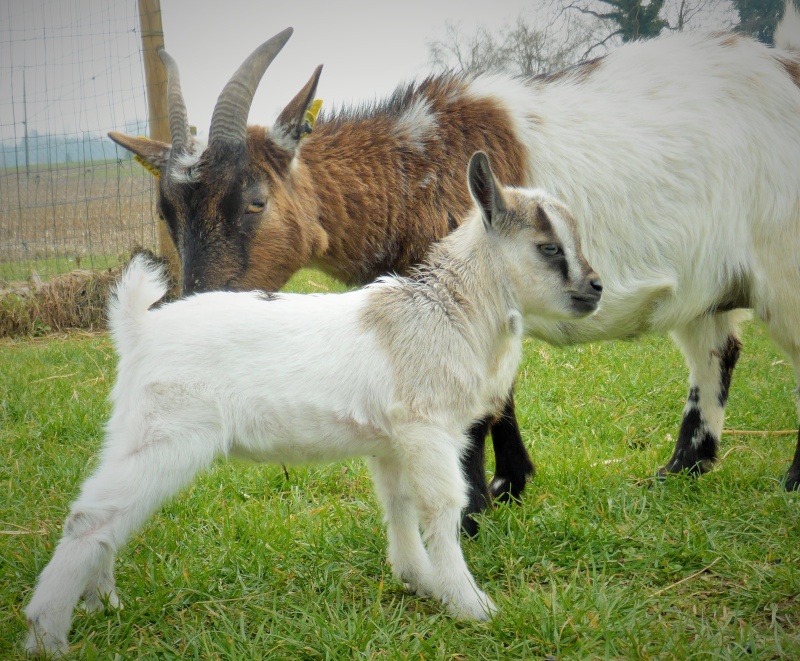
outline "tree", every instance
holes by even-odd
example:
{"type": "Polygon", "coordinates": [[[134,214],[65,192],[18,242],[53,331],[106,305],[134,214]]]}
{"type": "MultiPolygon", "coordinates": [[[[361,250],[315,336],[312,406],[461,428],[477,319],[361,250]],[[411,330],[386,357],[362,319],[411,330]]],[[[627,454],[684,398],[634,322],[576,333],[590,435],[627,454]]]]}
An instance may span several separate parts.
{"type": "Polygon", "coordinates": [[[532,22],[520,15],[514,24],[501,29],[496,35],[481,27],[472,35],[463,36],[459,25],[446,24],[446,38],[428,43],[430,63],[436,68],[447,70],[453,69],[466,72],[478,72],[501,71],[523,76],[532,76],[559,70],[578,62],[583,56],[587,48],[598,39],[597,31],[599,26],[597,21],[572,16],[560,11],[556,14],[547,11],[546,0],[540,0],[536,9],[536,23],[532,22]]]}
{"type": "Polygon", "coordinates": [[[740,20],[736,30],[750,35],[767,44],[772,44],[774,40],[774,33],[777,23],[783,15],[784,7],[784,0],[732,0],[733,4],[738,12],[740,20]]]}
{"type": "Polygon", "coordinates": [[[587,3],[572,3],[565,8],[572,9],[593,16],[601,21],[614,23],[618,26],[605,40],[618,35],[623,42],[657,36],[665,27],[669,27],[668,22],[659,16],[665,0],[650,0],[646,3],[641,0],[595,0],[604,6],[605,11],[590,8],[587,3]]]}
{"type": "MultiPolygon", "coordinates": [[[[636,39],[656,36],[665,30],[678,31],[695,28],[712,29],[730,29],[735,23],[735,12],[731,10],[730,0],[591,0],[535,0],[529,16],[520,15],[512,26],[507,26],[496,35],[481,27],[472,35],[463,35],[458,25],[447,24],[445,39],[428,43],[430,61],[435,68],[475,72],[504,71],[519,75],[529,76],[561,70],[611,46],[636,39]]],[[[739,0],[743,2],[764,2],[769,0],[739,0]]]]}

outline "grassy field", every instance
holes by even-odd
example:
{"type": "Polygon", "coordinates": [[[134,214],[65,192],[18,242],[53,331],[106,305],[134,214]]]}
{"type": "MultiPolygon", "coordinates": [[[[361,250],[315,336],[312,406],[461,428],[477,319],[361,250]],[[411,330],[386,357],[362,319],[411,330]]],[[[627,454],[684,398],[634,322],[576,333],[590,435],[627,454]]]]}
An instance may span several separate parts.
{"type": "Polygon", "coordinates": [[[33,167],[29,175],[15,169],[0,169],[0,281],[25,281],[35,272],[43,279],[78,268],[100,269],[116,266],[136,246],[151,248],[156,244],[156,230],[153,212],[153,177],[132,160],[61,164],[33,167]]]}
{"type": "MultiPolygon", "coordinates": [[[[783,493],[779,482],[793,453],[796,426],[792,372],[757,324],[749,324],[733,385],[719,468],[700,480],[679,477],[657,485],[648,478],[670,455],[686,391],[686,374],[679,352],[665,338],[557,349],[529,341],[516,393],[523,434],[539,469],[519,506],[499,506],[482,518],[479,537],[464,542],[465,554],[478,582],[502,608],[495,620],[482,624],[451,620],[434,601],[405,594],[385,563],[385,534],[368,475],[361,462],[284,470],[280,466],[218,463],[155,516],[118,556],[117,583],[125,610],[96,615],[76,614],[71,641],[75,659],[762,659],[800,659],[800,494],[783,493]]],[[[107,336],[74,334],[68,337],[0,342],[0,598],[0,659],[17,659],[25,624],[22,612],[36,577],[51,555],[69,504],[94,464],[108,410],[106,396],[114,378],[116,358],[107,336]]]]}

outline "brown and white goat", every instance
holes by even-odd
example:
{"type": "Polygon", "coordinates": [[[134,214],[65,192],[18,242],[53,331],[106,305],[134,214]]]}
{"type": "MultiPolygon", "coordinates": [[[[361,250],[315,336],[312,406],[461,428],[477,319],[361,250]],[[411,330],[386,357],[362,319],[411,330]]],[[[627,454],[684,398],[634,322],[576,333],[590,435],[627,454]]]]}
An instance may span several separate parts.
{"type": "MultiPolygon", "coordinates": [[[[683,351],[689,370],[689,394],[673,456],[662,471],[703,473],[716,461],[731,375],[739,354],[738,324],[748,307],[764,320],[777,344],[787,353],[800,380],[800,80],[800,22],[789,0],[775,50],[736,34],[677,34],[625,45],[603,57],[555,75],[524,80],[501,76],[441,76],[401,88],[383,103],[320,120],[305,140],[304,113],[314,99],[320,68],[270,128],[246,127],[247,111],[260,76],[290,34],[286,30],[253,54],[223,90],[213,116],[208,147],[200,147],[190,136],[174,63],[165,55],[170,74],[172,146],[115,134],[111,137],[161,170],[161,209],[182,256],[185,291],[219,288],[279,288],[298,267],[312,264],[348,282],[362,282],[387,271],[403,271],[421,257],[427,244],[453,228],[469,203],[459,177],[472,150],[488,151],[505,182],[543,187],[574,208],[586,256],[604,280],[603,306],[598,314],[583,322],[530,324],[531,335],[556,344],[627,338],[648,332],[671,333],[683,351]]],[[[498,484],[517,494],[525,484],[517,469],[527,457],[517,432],[495,438],[498,484]]],[[[466,469],[475,494],[486,494],[482,442],[475,441],[466,469]]],[[[789,490],[800,486],[800,441],[784,485],[789,490]]],[[[487,427],[477,423],[474,439],[487,427]]],[[[470,507],[483,504],[477,495],[470,507]]]]}

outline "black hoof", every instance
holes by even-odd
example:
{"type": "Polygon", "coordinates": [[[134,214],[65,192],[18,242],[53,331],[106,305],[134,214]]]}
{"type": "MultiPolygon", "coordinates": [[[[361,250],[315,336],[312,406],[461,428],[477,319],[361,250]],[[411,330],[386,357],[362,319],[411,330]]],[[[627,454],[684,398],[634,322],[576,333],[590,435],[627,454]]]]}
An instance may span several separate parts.
{"type": "Polygon", "coordinates": [[[535,468],[533,464],[528,464],[519,474],[512,477],[504,477],[497,475],[494,476],[489,486],[489,491],[493,500],[506,503],[511,502],[519,502],[525,489],[527,482],[531,480],[535,473],[535,468]]]}
{"type": "Polygon", "coordinates": [[[665,479],[670,475],[685,473],[693,477],[698,477],[710,471],[714,464],[714,460],[708,459],[699,459],[692,462],[682,462],[672,461],[658,471],[658,475],[661,479],[665,479]]]}
{"type": "Polygon", "coordinates": [[[800,475],[794,474],[790,471],[786,476],[784,482],[784,489],[789,492],[794,491],[800,490],[800,475]]]}
{"type": "Polygon", "coordinates": [[[510,497],[510,483],[507,479],[496,476],[490,481],[489,489],[492,499],[501,502],[506,502],[510,497]]]}
{"type": "Polygon", "coordinates": [[[507,479],[495,476],[492,480],[489,486],[489,490],[493,500],[498,502],[507,503],[513,502],[516,503],[520,501],[525,486],[524,482],[521,487],[514,487],[511,482],[507,479]]]}
{"type": "Polygon", "coordinates": [[[476,520],[473,518],[472,513],[466,513],[462,519],[461,526],[461,532],[465,537],[474,538],[477,536],[479,530],[479,526],[476,520]]]}

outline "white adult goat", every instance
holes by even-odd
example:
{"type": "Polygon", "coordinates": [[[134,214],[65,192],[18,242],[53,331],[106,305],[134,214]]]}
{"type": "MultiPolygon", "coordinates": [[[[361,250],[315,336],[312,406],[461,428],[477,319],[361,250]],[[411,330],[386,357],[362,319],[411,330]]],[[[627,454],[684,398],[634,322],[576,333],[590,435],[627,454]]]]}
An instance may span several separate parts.
{"type": "MultiPolygon", "coordinates": [[[[604,279],[603,309],[589,320],[556,323],[532,319],[527,328],[532,335],[558,345],[632,337],[649,332],[669,332],[682,350],[689,368],[689,393],[673,455],[661,472],[706,473],[716,461],[731,377],[740,349],[738,326],[751,310],[766,323],[773,340],[789,357],[800,382],[800,53],[800,21],[791,0],[778,30],[782,48],[771,49],[738,34],[685,34],[632,43],[569,74],[519,88],[510,109],[534,163],[534,182],[567,202],[576,214],[585,254],[604,279]]],[[[786,475],[785,488],[792,491],[800,486],[800,435],[793,461],[786,475]]]]}
{"type": "Polygon", "coordinates": [[[105,447],[99,468],[84,484],[64,527],[64,534],[27,607],[29,652],[64,653],[74,607],[82,596],[90,610],[118,603],[113,576],[114,552],[168,498],[219,455],[237,455],[260,461],[288,463],[340,460],[352,456],[367,456],[388,524],[389,556],[395,574],[413,590],[436,597],[457,616],[484,619],[496,608],[475,583],[461,555],[458,529],[468,490],[459,465],[471,423],[497,408],[511,389],[520,357],[524,318],[568,319],[586,316],[598,307],[601,283],[582,255],[574,221],[565,207],[540,191],[498,188],[485,154],[479,152],[469,161],[469,189],[478,207],[460,228],[432,250],[428,264],[406,278],[386,278],[369,287],[349,293],[316,296],[233,293],[202,293],[156,309],[149,308],[166,293],[162,271],[139,256],[126,270],[110,308],[110,323],[120,359],[105,447]]]}

